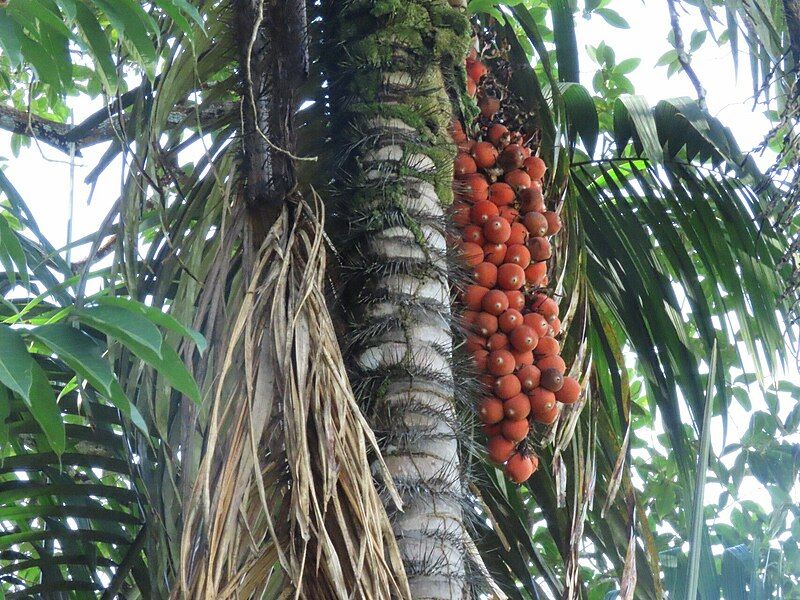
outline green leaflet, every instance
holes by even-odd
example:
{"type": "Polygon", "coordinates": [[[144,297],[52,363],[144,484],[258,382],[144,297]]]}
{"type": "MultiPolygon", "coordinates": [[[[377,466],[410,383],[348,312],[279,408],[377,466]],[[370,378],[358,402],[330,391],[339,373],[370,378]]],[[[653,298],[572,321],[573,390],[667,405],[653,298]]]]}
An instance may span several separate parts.
{"type": "Polygon", "coordinates": [[[0,382],[19,396],[24,402],[44,433],[52,449],[60,455],[66,448],[65,430],[55,396],[45,372],[30,355],[20,334],[7,326],[0,324],[0,382]]]}

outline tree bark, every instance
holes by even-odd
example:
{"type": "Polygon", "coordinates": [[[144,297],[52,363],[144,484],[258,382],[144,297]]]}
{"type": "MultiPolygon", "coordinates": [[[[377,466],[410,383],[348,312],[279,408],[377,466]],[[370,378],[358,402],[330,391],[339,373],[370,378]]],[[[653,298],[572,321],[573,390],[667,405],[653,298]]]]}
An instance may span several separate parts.
{"type": "Polygon", "coordinates": [[[354,278],[345,291],[351,319],[353,380],[382,443],[383,455],[405,504],[402,513],[388,506],[414,599],[446,600],[466,597],[468,589],[464,552],[463,488],[459,458],[460,430],[454,404],[449,273],[446,242],[446,208],[452,199],[452,161],[455,151],[448,130],[453,115],[446,86],[463,63],[469,41],[469,21],[445,0],[373,0],[333,4],[330,14],[338,56],[331,79],[334,111],[334,139],[338,148],[348,148],[337,185],[343,229],[347,227],[346,267],[354,278]]]}

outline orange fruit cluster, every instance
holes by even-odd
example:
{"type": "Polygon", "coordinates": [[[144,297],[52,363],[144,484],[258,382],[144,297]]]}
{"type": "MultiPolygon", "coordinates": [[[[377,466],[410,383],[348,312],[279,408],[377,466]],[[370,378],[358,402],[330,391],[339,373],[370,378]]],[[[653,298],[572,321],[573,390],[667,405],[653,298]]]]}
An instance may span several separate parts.
{"type": "MultiPolygon", "coordinates": [[[[459,150],[454,162],[456,202],[454,206],[454,220],[461,233],[460,247],[462,257],[469,267],[472,280],[461,292],[465,321],[470,331],[465,344],[490,391],[479,403],[478,414],[488,438],[487,447],[489,459],[503,466],[509,478],[518,483],[526,481],[538,468],[538,459],[525,441],[529,437],[531,421],[551,425],[559,415],[559,403],[569,404],[577,401],[581,392],[578,381],[565,375],[566,368],[557,339],[561,328],[558,303],[542,291],[548,285],[547,264],[552,255],[550,238],[562,229],[558,213],[547,210],[543,193],[544,161],[531,153],[522,133],[509,130],[497,121],[498,106],[487,111],[481,97],[482,116],[490,123],[479,130],[478,139],[471,139],[457,120],[453,124],[453,136],[459,150]]],[[[468,79],[478,95],[480,81],[488,71],[475,57],[467,60],[468,79]]]]}

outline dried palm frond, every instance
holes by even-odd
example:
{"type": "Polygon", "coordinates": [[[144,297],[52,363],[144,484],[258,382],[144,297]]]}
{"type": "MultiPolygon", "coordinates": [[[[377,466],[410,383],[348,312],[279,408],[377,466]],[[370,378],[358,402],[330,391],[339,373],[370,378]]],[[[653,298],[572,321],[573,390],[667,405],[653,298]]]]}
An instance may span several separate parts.
{"type": "Polygon", "coordinates": [[[373,483],[373,469],[380,473],[398,508],[401,503],[378,452],[375,439],[357,405],[347,377],[324,295],[325,250],[322,205],[315,193],[313,207],[300,200],[290,208],[285,205],[259,251],[244,301],[234,319],[216,386],[204,458],[186,510],[180,585],[173,597],[225,599],[270,597],[321,598],[406,598],[411,595],[386,511],[373,483]],[[377,457],[370,466],[367,454],[377,457]]]}

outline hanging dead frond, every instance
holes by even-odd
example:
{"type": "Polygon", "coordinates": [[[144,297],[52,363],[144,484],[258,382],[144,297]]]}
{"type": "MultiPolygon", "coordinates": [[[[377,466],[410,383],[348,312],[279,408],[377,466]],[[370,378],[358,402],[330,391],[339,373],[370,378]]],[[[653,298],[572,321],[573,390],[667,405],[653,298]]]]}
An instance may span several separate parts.
{"type": "MultiPolygon", "coordinates": [[[[285,205],[260,249],[246,296],[235,318],[217,381],[205,454],[189,503],[183,535],[180,586],[173,596],[184,598],[251,598],[292,596],[296,598],[408,598],[409,590],[389,520],[373,482],[373,471],[385,471],[373,434],[361,414],[351,390],[324,297],[325,254],[322,205],[315,194],[313,208],[301,200],[292,210],[285,205]],[[378,457],[371,466],[367,458],[369,451],[378,457]]],[[[399,507],[400,501],[389,477],[383,476],[385,487],[399,507]]]]}

